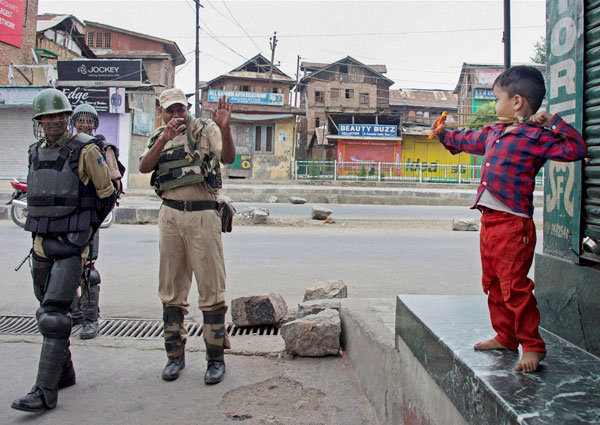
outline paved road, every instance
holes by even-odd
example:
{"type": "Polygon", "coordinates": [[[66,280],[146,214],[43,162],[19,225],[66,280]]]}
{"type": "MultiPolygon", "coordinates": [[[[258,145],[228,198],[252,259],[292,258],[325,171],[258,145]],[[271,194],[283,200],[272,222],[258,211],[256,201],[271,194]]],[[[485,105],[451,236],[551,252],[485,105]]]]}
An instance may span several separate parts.
{"type": "MultiPolygon", "coordinates": [[[[344,228],[333,225],[320,227],[265,227],[241,226],[223,237],[228,277],[228,298],[272,292],[279,292],[291,307],[301,302],[306,287],[325,279],[342,279],[348,284],[350,297],[376,298],[390,298],[400,293],[463,294],[480,294],[480,269],[477,232],[453,232],[449,229],[437,227],[428,229],[401,229],[384,227],[344,228]]],[[[101,246],[98,267],[102,277],[101,306],[103,314],[108,317],[134,317],[157,318],[161,316],[161,306],[157,296],[158,252],[158,230],[156,225],[116,225],[101,232],[101,246]]],[[[3,236],[0,246],[0,267],[5,273],[0,290],[0,313],[32,314],[37,306],[32,294],[29,270],[26,263],[18,272],[12,271],[29,250],[30,240],[28,234],[8,221],[0,222],[0,231],[3,236]]],[[[191,308],[192,317],[202,319],[197,309],[191,308]]],[[[192,305],[196,290],[192,289],[190,297],[192,305]]]]}

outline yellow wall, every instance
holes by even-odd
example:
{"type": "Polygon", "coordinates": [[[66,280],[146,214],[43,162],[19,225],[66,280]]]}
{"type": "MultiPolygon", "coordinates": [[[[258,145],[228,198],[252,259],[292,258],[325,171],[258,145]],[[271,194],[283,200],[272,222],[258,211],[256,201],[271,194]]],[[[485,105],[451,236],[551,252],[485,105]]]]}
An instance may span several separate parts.
{"type": "Polygon", "coordinates": [[[252,178],[266,180],[285,180],[291,178],[292,157],[295,122],[295,117],[287,119],[274,121],[275,125],[274,132],[274,154],[262,154],[254,152],[252,162],[252,178]]]}
{"type": "MultiPolygon", "coordinates": [[[[409,172],[417,170],[422,166],[423,176],[436,177],[458,178],[458,167],[454,167],[444,170],[437,165],[443,164],[454,165],[471,165],[473,160],[473,155],[462,153],[453,156],[437,139],[430,139],[425,135],[408,135],[404,134],[402,144],[402,154],[403,171],[409,172]]],[[[465,168],[461,168],[461,172],[463,177],[470,171],[465,168]]]]}

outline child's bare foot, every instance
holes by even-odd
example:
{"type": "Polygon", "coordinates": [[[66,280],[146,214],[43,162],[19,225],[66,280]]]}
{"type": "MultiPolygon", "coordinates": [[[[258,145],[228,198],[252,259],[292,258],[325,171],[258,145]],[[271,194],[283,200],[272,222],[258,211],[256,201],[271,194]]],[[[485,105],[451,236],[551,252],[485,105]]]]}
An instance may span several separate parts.
{"type": "Polygon", "coordinates": [[[524,352],[519,362],[515,368],[515,371],[532,372],[536,371],[538,367],[540,361],[544,359],[546,354],[538,352],[524,352]]]}
{"type": "Polygon", "coordinates": [[[499,350],[508,349],[508,348],[499,343],[495,338],[493,338],[488,340],[479,342],[474,345],[474,349],[477,350],[499,350]]]}

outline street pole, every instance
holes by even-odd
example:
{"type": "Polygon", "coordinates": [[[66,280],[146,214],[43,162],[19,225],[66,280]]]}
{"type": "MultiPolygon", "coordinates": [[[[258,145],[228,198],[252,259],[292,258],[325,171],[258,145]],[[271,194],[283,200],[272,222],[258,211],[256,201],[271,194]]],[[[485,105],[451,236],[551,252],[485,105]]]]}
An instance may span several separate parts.
{"type": "Polygon", "coordinates": [[[299,86],[298,88],[299,78],[299,73],[300,61],[300,57],[298,54],[297,60],[297,64],[296,83],[295,92],[294,107],[298,107],[298,92],[299,86]]]}
{"type": "Polygon", "coordinates": [[[504,0],[504,31],[503,35],[504,51],[504,68],[507,69],[511,66],[511,42],[510,5],[510,0],[504,0]]]}
{"type": "Polygon", "coordinates": [[[271,53],[270,76],[269,75],[270,83],[270,91],[272,94],[273,90],[273,76],[274,58],[275,50],[277,43],[276,33],[275,31],[273,36],[270,40],[271,53]]]}
{"type": "Polygon", "coordinates": [[[198,119],[200,116],[200,107],[199,84],[199,28],[199,8],[204,6],[200,5],[200,0],[194,0],[196,7],[196,26],[195,30],[196,34],[195,51],[195,110],[195,115],[198,119]]]}

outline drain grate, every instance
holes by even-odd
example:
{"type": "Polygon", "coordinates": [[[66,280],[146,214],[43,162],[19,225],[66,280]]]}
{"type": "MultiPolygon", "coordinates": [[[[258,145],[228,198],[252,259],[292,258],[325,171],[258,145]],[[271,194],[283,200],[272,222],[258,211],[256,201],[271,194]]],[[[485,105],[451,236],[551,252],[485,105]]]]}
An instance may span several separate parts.
{"type": "MultiPolygon", "coordinates": [[[[99,325],[99,336],[114,338],[154,339],[163,337],[163,323],[161,320],[149,319],[124,319],[108,318],[106,319],[101,319],[99,325]]],[[[36,320],[34,316],[22,316],[13,315],[9,316],[0,316],[0,335],[38,335],[39,333],[36,320]]],[[[279,332],[278,328],[272,325],[263,325],[257,326],[241,327],[231,324],[226,324],[227,333],[232,337],[237,336],[277,336],[279,332]]],[[[185,322],[184,324],[188,332],[188,337],[198,337],[202,336],[202,324],[194,322],[185,322]]],[[[73,336],[77,336],[81,329],[81,325],[73,327],[71,334],[73,336]]]]}

